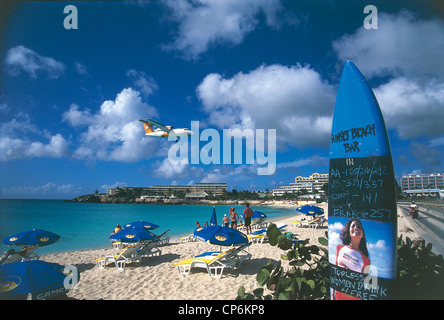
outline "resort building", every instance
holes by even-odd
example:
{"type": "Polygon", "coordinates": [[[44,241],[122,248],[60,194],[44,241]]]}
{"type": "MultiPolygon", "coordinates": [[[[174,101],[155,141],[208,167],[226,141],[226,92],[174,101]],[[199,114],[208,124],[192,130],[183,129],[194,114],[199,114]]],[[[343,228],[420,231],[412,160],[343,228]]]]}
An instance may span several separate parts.
{"type": "Polygon", "coordinates": [[[196,193],[201,193],[211,194],[214,196],[221,196],[227,189],[227,183],[197,183],[193,185],[154,185],[148,188],[151,194],[160,195],[166,195],[171,194],[177,192],[183,192],[187,194],[196,193]]]}
{"type": "Polygon", "coordinates": [[[222,195],[226,192],[227,188],[227,183],[197,183],[193,185],[154,185],[150,187],[143,187],[139,188],[135,187],[109,188],[107,194],[111,196],[117,194],[120,190],[129,191],[133,191],[138,188],[141,194],[153,197],[166,196],[170,196],[179,193],[183,193],[188,198],[201,198],[211,194],[216,197],[222,195]]]}
{"type": "Polygon", "coordinates": [[[405,194],[416,195],[439,195],[440,197],[444,197],[444,173],[434,173],[430,174],[410,174],[403,176],[400,180],[401,184],[401,188],[405,194]]]}
{"type": "Polygon", "coordinates": [[[289,186],[282,186],[278,188],[273,190],[273,196],[281,196],[286,193],[290,193],[293,194],[305,190],[310,194],[323,193],[322,188],[324,184],[328,184],[329,178],[329,174],[325,174],[313,173],[310,177],[305,177],[299,176],[295,178],[295,182],[290,184],[289,186]]]}

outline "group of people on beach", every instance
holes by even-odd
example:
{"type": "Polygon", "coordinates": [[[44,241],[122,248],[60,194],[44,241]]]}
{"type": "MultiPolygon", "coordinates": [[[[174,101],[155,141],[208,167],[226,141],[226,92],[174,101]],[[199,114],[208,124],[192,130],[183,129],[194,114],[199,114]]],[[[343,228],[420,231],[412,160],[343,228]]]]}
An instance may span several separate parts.
{"type": "MultiPolygon", "coordinates": [[[[239,221],[239,226],[243,226],[242,220],[239,219],[239,215],[235,212],[235,208],[231,207],[229,211],[229,216],[228,218],[227,214],[224,214],[223,222],[223,226],[230,227],[234,229],[238,229],[238,223],[239,221]]],[[[242,218],[243,218],[245,222],[245,226],[247,234],[251,233],[251,218],[253,215],[253,210],[250,208],[248,203],[246,203],[246,206],[242,214],[242,218]]],[[[199,229],[201,226],[197,220],[196,225],[199,229]]],[[[204,226],[208,225],[206,223],[204,226]]]]}

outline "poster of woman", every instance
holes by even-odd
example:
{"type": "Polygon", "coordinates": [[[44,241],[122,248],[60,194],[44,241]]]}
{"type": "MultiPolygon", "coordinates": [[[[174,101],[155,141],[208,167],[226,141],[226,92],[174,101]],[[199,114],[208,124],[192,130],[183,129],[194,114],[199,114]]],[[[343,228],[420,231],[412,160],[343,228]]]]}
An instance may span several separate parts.
{"type": "Polygon", "coordinates": [[[335,300],[347,300],[374,299],[383,298],[386,293],[386,280],[396,279],[396,275],[394,271],[396,262],[391,257],[396,256],[396,244],[390,235],[394,232],[392,224],[378,221],[353,218],[329,217],[329,261],[331,266],[335,266],[332,279],[332,287],[337,288],[331,290],[331,298],[335,300]]]}

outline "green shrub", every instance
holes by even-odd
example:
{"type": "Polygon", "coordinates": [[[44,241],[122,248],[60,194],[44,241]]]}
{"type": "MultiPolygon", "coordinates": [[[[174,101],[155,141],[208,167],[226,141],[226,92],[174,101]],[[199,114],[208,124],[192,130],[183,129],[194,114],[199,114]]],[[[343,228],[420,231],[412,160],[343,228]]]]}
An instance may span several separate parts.
{"type": "Polygon", "coordinates": [[[398,279],[394,292],[396,299],[444,299],[444,261],[443,257],[432,252],[432,243],[425,244],[425,240],[412,242],[408,236],[405,241],[400,236],[398,239],[398,279]]]}

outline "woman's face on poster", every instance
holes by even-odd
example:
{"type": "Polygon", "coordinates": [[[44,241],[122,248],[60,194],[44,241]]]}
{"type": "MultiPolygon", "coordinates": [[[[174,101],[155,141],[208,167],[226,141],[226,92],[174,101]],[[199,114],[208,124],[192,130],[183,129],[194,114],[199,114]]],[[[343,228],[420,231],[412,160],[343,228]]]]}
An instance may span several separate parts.
{"type": "Polygon", "coordinates": [[[350,226],[349,232],[351,237],[360,239],[364,236],[363,229],[361,223],[357,221],[353,221],[350,226]]]}

